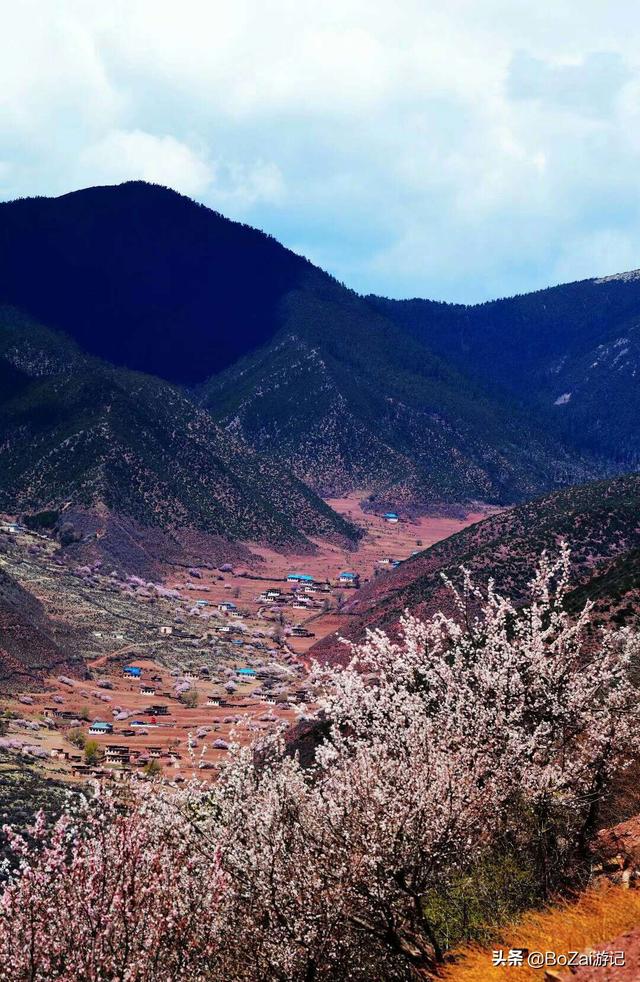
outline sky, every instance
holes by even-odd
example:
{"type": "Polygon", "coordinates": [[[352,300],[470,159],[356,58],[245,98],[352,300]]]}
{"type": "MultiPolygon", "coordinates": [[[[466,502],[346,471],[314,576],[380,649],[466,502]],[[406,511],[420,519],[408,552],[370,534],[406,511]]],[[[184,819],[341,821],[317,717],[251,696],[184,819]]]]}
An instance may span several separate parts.
{"type": "Polygon", "coordinates": [[[82,187],[139,178],[168,185],[234,218],[263,229],[361,292],[474,302],[563,282],[640,267],[640,6],[631,0],[558,0],[543,4],[520,0],[199,0],[0,0],[0,200],[36,194],[57,195],[82,187]]]}

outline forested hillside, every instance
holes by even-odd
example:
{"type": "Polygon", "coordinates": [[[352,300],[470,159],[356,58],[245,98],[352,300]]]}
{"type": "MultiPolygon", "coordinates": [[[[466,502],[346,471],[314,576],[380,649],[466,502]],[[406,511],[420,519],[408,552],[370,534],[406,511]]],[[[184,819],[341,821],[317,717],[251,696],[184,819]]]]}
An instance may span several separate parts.
{"type": "Polygon", "coordinates": [[[73,505],[89,509],[104,508],[130,517],[143,525],[170,528],[190,527],[232,539],[249,539],[285,547],[308,547],[307,535],[331,536],[353,541],[358,533],[280,464],[258,457],[238,436],[221,431],[206,412],[196,407],[181,390],[157,378],[117,368],[82,354],[70,340],[39,326],[10,310],[3,310],[0,322],[0,508],[10,513],[73,505]]]}
{"type": "Polygon", "coordinates": [[[427,300],[392,301],[369,297],[374,306],[463,372],[494,387],[495,392],[507,392],[523,406],[535,408],[549,428],[557,429],[575,446],[613,458],[619,465],[633,470],[640,462],[640,431],[636,423],[640,412],[640,274],[636,272],[599,279],[587,280],[474,306],[435,303],[427,300]]]}

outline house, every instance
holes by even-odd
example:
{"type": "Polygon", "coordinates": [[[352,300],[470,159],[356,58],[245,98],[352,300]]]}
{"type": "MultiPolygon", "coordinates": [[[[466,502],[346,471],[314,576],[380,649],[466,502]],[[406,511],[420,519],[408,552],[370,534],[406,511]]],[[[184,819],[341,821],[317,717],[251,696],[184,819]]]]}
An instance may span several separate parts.
{"type": "Polygon", "coordinates": [[[291,632],[292,636],[306,638],[315,637],[315,634],[309,631],[303,627],[299,626],[293,628],[291,632]]]}
{"type": "Polygon", "coordinates": [[[223,613],[230,613],[237,610],[236,605],[232,602],[221,602],[218,606],[218,610],[223,613]]]}
{"type": "Polygon", "coordinates": [[[383,519],[388,523],[395,524],[399,522],[399,517],[396,513],[388,512],[383,515],[383,519]]]}
{"type": "Polygon", "coordinates": [[[129,747],[125,745],[107,744],[104,749],[106,762],[109,763],[116,763],[124,765],[128,765],[130,762],[130,756],[131,756],[129,747]]]}
{"type": "Polygon", "coordinates": [[[140,678],[142,674],[142,669],[137,666],[129,665],[131,666],[125,666],[123,670],[123,675],[126,677],[140,678]]]}
{"type": "Polygon", "coordinates": [[[16,534],[27,529],[17,523],[9,522],[3,522],[0,526],[0,531],[12,534],[16,534]]]}
{"type": "Polygon", "coordinates": [[[353,572],[346,571],[339,573],[338,582],[341,586],[351,588],[357,588],[359,585],[359,574],[353,572]]]}
{"type": "Polygon", "coordinates": [[[96,735],[107,735],[113,733],[113,726],[111,723],[100,721],[94,721],[89,728],[89,733],[96,735]]]}
{"type": "Polygon", "coordinates": [[[377,561],[378,565],[385,566],[391,566],[397,561],[389,557],[384,557],[377,561]]]}
{"type": "Polygon", "coordinates": [[[287,582],[290,583],[300,585],[313,584],[314,580],[313,576],[307,574],[295,573],[291,573],[287,575],[287,582]]]}
{"type": "Polygon", "coordinates": [[[172,634],[173,628],[169,626],[164,625],[159,628],[159,632],[161,636],[167,636],[172,634]]]}
{"type": "Polygon", "coordinates": [[[156,716],[166,716],[170,715],[168,706],[161,704],[155,704],[150,706],[143,710],[143,715],[156,716]]]}
{"type": "Polygon", "coordinates": [[[200,608],[209,606],[209,601],[205,599],[200,599],[196,601],[195,606],[200,608]]]}
{"type": "Polygon", "coordinates": [[[140,688],[140,695],[155,695],[155,687],[149,684],[143,684],[140,688]]]}
{"type": "Polygon", "coordinates": [[[216,707],[220,706],[220,698],[213,696],[209,696],[206,702],[206,706],[212,707],[216,707]]]}
{"type": "Polygon", "coordinates": [[[244,680],[252,679],[256,677],[256,670],[248,667],[244,667],[237,670],[237,674],[244,680]]]}

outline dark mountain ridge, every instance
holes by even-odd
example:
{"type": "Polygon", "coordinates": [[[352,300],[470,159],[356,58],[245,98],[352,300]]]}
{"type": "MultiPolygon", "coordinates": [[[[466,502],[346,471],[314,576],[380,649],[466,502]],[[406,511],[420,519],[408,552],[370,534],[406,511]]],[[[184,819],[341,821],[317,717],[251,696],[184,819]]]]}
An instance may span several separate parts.
{"type": "MultiPolygon", "coordinates": [[[[323,495],[358,490],[371,495],[371,506],[425,510],[478,501],[507,504],[634,467],[637,432],[631,439],[636,394],[626,385],[608,397],[612,372],[605,373],[596,398],[577,399],[578,382],[569,382],[592,355],[590,345],[603,343],[602,316],[591,313],[596,297],[607,314],[607,331],[640,308],[640,297],[633,283],[575,285],[538,295],[471,308],[412,301],[396,303],[360,297],[268,236],[222,216],[166,188],[131,181],[123,185],[82,190],[55,199],[35,198],[0,204],[0,299],[54,329],[64,331],[87,353],[184,387],[184,398],[196,401],[223,427],[229,445],[238,439],[276,468],[285,460],[299,479],[323,495]],[[503,338],[506,331],[516,338],[515,346],[503,338]],[[561,359],[570,340],[570,358],[561,359]]],[[[181,452],[184,440],[172,441],[165,455],[181,452]]],[[[629,351],[625,352],[624,373],[631,372],[629,351]]],[[[595,394],[597,385],[590,380],[583,387],[595,394]]],[[[5,375],[5,386],[19,384],[5,375]]]]}
{"type": "Polygon", "coordinates": [[[635,469],[640,462],[640,430],[637,425],[640,401],[640,274],[636,271],[603,278],[586,280],[472,306],[439,303],[417,299],[398,301],[370,297],[371,304],[466,374],[487,385],[498,395],[506,392],[522,406],[535,410],[539,419],[577,448],[611,457],[622,468],[635,469]]]}
{"type": "Polygon", "coordinates": [[[359,533],[280,464],[259,457],[238,435],[224,432],[178,388],[158,378],[118,368],[82,353],[75,343],[9,309],[0,312],[0,509],[10,513],[74,507],[103,514],[105,524],[109,512],[126,516],[140,525],[168,529],[195,529],[230,540],[250,540],[303,551],[312,548],[308,535],[335,537],[349,544],[359,533]]]}
{"type": "Polygon", "coordinates": [[[530,497],[557,483],[578,483],[598,473],[598,463],[575,454],[544,433],[511,402],[497,400],[380,314],[360,297],[330,282],[290,294],[282,304],[283,327],[271,342],[212,379],[199,391],[204,405],[227,430],[239,433],[261,452],[272,456],[285,455],[295,473],[321,494],[332,495],[368,488],[377,507],[390,504],[420,511],[446,501],[507,503],[530,497]]]}
{"type": "Polygon", "coordinates": [[[141,182],[129,182],[121,185],[89,188],[54,198],[28,198],[0,204],[0,302],[20,308],[47,326],[65,331],[86,351],[119,365],[185,384],[200,382],[268,339],[276,332],[279,299],[306,279],[324,276],[305,259],[299,257],[262,232],[235,222],[166,188],[141,182]]]}

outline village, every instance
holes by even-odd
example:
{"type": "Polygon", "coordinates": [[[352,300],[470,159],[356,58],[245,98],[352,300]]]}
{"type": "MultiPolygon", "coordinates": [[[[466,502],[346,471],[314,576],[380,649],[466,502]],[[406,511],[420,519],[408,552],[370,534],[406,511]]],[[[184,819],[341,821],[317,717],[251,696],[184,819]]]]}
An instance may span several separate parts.
{"type": "Polygon", "coordinates": [[[250,567],[168,568],[160,583],[102,568],[101,563],[71,568],[60,559],[58,546],[43,535],[31,533],[16,521],[4,520],[0,532],[7,546],[0,554],[0,565],[36,595],[65,631],[72,632],[79,646],[85,677],[65,672],[46,678],[43,685],[2,700],[4,735],[0,735],[0,748],[28,759],[52,779],[67,781],[121,781],[131,774],[179,782],[194,776],[203,780],[214,779],[232,744],[249,745],[262,733],[291,726],[312,712],[315,696],[307,684],[309,650],[316,641],[341,627],[346,600],[373,577],[385,574],[414,553],[472,520],[451,518],[404,519],[396,513],[374,515],[362,510],[357,495],[329,502],[362,526],[365,533],[359,549],[351,553],[337,545],[317,542],[314,554],[288,557],[253,544],[256,563],[250,567]]]}

